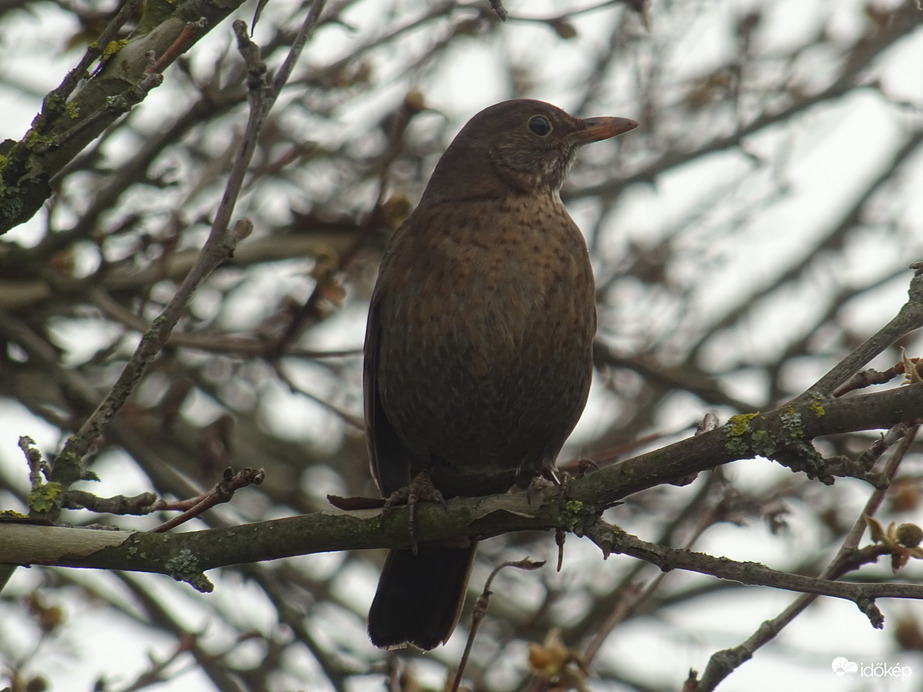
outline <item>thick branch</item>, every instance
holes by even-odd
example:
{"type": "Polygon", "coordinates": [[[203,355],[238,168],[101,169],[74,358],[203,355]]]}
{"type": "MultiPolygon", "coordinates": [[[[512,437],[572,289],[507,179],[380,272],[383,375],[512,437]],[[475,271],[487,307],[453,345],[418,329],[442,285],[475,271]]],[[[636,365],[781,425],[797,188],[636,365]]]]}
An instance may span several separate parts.
{"type": "MultiPolygon", "coordinates": [[[[0,563],[97,568],[161,573],[189,583],[200,590],[212,590],[203,572],[219,567],[343,549],[380,548],[410,545],[406,511],[394,511],[382,522],[379,511],[318,513],[227,528],[175,534],[158,534],[54,527],[15,522],[0,522],[0,563]]],[[[482,538],[510,531],[558,528],[581,532],[584,524],[589,524],[586,534],[607,552],[621,552],[656,564],[663,569],[685,569],[740,582],[806,593],[827,595],[855,601],[878,627],[882,621],[873,600],[880,597],[923,598],[923,586],[885,583],[847,583],[788,574],[754,563],[746,563],[648,543],[577,510],[572,501],[561,503],[558,499],[559,488],[549,488],[529,499],[522,493],[450,501],[447,511],[436,505],[417,506],[416,535],[422,541],[447,540],[464,534],[482,538]]]]}
{"type": "Polygon", "coordinates": [[[0,152],[5,158],[0,189],[0,235],[31,218],[52,193],[51,179],[110,125],[144,99],[149,91],[161,82],[160,73],[240,5],[238,0],[211,2],[204,0],[187,0],[174,6],[164,3],[149,3],[138,29],[124,44],[115,42],[89,49],[93,58],[101,54],[102,68],[85,81],[82,88],[68,100],[64,99],[78,75],[71,74],[59,88],[46,97],[42,111],[35,119],[29,132],[18,143],[8,139],[0,145],[0,152]],[[154,17],[155,10],[167,8],[167,15],[154,17]]]}
{"type": "MultiPolygon", "coordinates": [[[[737,417],[726,425],[570,481],[567,489],[569,518],[558,510],[557,488],[532,493],[532,504],[523,494],[454,500],[455,511],[443,512],[437,507],[420,507],[417,534],[421,541],[435,541],[467,536],[482,538],[512,531],[558,528],[575,531],[592,525],[602,510],[629,495],[752,455],[756,446],[783,448],[788,444],[808,447],[805,441],[820,435],[881,428],[923,417],[923,384],[915,384],[875,393],[796,406],[790,405],[753,417],[737,417]]],[[[379,529],[375,512],[325,513],[225,529],[161,537],[163,546],[178,540],[170,550],[191,550],[201,571],[227,565],[335,550],[406,546],[410,544],[402,512],[398,511],[379,529]]],[[[119,552],[72,560],[73,539],[65,539],[59,560],[35,559],[27,552],[15,552],[4,536],[0,536],[0,563],[45,564],[148,571],[164,571],[144,534],[134,534],[130,539],[149,560],[142,562],[135,554],[129,559],[119,552]]],[[[65,529],[0,524],[0,531],[35,530],[46,532],[49,540],[65,529]]],[[[807,472],[832,473],[818,456],[805,462],[807,472]]],[[[874,481],[876,476],[857,470],[854,475],[874,481]]]]}
{"type": "Polygon", "coordinates": [[[774,410],[753,416],[739,416],[720,428],[623,461],[571,482],[568,488],[568,496],[577,500],[608,506],[634,493],[665,483],[669,483],[722,464],[757,455],[771,457],[775,455],[805,453],[801,460],[787,456],[780,460],[788,467],[817,475],[852,475],[875,483],[877,476],[858,469],[834,469],[818,457],[812,457],[807,441],[819,436],[864,430],[885,429],[923,417],[923,384],[914,384],[876,393],[832,399],[817,399],[785,405],[774,410]],[[800,460],[804,467],[796,468],[800,460]]]}

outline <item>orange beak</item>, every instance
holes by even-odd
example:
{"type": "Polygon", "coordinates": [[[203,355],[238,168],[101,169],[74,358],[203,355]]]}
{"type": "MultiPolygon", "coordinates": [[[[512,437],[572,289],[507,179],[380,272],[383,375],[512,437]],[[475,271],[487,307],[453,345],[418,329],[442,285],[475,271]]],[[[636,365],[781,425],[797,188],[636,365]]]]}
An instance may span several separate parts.
{"type": "Polygon", "coordinates": [[[580,120],[582,128],[577,130],[572,136],[580,145],[611,138],[628,132],[638,127],[638,123],[630,119],[618,117],[597,117],[580,120]]]}

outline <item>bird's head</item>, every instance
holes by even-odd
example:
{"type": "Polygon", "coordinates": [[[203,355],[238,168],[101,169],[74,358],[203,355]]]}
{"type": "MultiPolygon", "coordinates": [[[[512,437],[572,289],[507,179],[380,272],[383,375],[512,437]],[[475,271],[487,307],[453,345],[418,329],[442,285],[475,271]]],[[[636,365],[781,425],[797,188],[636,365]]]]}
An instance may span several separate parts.
{"type": "Polygon", "coordinates": [[[535,100],[521,99],[502,102],[486,108],[473,117],[458,134],[437,165],[427,189],[427,195],[456,198],[510,193],[530,194],[560,190],[577,150],[581,145],[617,136],[637,127],[637,123],[631,119],[615,117],[577,118],[550,104],[535,100]]]}

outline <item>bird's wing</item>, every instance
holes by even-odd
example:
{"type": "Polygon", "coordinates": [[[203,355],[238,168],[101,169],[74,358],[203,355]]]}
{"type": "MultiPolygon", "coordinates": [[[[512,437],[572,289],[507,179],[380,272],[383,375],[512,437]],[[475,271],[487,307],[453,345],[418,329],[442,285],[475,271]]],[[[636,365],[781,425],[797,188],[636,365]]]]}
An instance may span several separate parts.
{"type": "Polygon", "coordinates": [[[378,300],[373,299],[369,312],[364,348],[363,382],[365,414],[371,472],[384,496],[388,496],[395,491],[408,485],[409,479],[410,452],[401,442],[383,408],[378,386],[378,379],[381,332],[378,300]]]}

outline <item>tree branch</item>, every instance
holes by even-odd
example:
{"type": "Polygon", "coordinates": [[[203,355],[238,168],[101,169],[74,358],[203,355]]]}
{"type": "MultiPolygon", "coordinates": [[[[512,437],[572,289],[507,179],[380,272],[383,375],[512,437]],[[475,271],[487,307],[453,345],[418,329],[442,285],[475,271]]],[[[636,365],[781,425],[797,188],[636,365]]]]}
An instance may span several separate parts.
{"type": "MultiPolygon", "coordinates": [[[[0,192],[0,235],[31,218],[52,193],[50,180],[110,125],[146,98],[148,92],[162,81],[159,73],[242,4],[237,0],[211,2],[204,0],[187,0],[172,6],[162,3],[147,3],[146,12],[133,35],[124,41],[109,40],[107,44],[91,49],[60,86],[47,96],[28,133],[19,141],[7,140],[0,144],[0,154],[5,157],[0,192]],[[85,72],[96,57],[100,58],[100,68],[89,78],[85,72]],[[157,10],[162,11],[164,6],[171,7],[167,16],[153,16],[157,10]],[[72,95],[76,82],[85,78],[84,87],[72,95]]],[[[127,8],[101,36],[112,36],[131,8],[127,8]]]]}
{"type": "MultiPolygon", "coordinates": [[[[186,582],[202,591],[212,590],[203,572],[225,566],[338,550],[401,547],[410,546],[405,507],[383,518],[380,511],[323,512],[226,528],[174,534],[162,534],[54,527],[17,522],[0,522],[0,563],[61,566],[161,573],[186,582]]],[[[532,494],[531,500],[523,493],[451,500],[446,511],[440,506],[428,505],[416,507],[416,536],[421,541],[441,541],[468,535],[480,539],[513,531],[563,529],[586,535],[606,553],[619,552],[653,563],[664,569],[683,569],[750,584],[847,599],[856,602],[877,628],[884,621],[874,604],[876,598],[923,598],[923,585],[883,583],[845,583],[784,573],[760,565],[647,543],[591,515],[572,500],[560,502],[560,487],[551,487],[532,494]]],[[[875,550],[868,557],[878,557],[875,550]]]]}
{"type": "MultiPolygon", "coordinates": [[[[710,659],[697,687],[697,692],[710,692],[735,669],[744,662],[750,659],[757,650],[770,641],[802,612],[816,600],[817,594],[806,593],[794,601],[777,616],[762,623],[759,629],[738,646],[717,652],[710,659]]],[[[885,491],[876,489],[870,496],[835,557],[819,576],[823,579],[837,579],[856,566],[855,559],[859,542],[866,529],[865,515],[873,516],[884,499],[885,491]]],[[[891,450],[884,465],[883,473],[888,479],[893,478],[915,437],[916,429],[910,434],[903,435],[898,446],[891,450]]]]}

